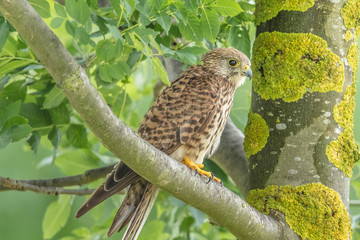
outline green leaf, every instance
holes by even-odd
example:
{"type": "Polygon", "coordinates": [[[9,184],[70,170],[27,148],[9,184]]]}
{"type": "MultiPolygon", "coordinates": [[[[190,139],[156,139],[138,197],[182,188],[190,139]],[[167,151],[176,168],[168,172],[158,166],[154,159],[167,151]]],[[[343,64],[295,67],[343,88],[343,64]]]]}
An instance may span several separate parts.
{"type": "Polygon", "coordinates": [[[113,8],[119,17],[121,14],[121,10],[122,12],[120,2],[119,0],[110,0],[110,2],[113,8]]]}
{"type": "Polygon", "coordinates": [[[48,138],[52,144],[54,148],[52,162],[54,162],[56,158],[57,150],[59,143],[60,145],[61,139],[61,133],[60,129],[55,126],[54,126],[48,135],[48,138]]]}
{"type": "Polygon", "coordinates": [[[61,134],[60,129],[55,126],[54,126],[48,135],[48,138],[52,144],[55,149],[56,149],[61,141],[61,134]]]}
{"type": "Polygon", "coordinates": [[[163,11],[159,13],[156,17],[156,19],[157,21],[167,34],[168,34],[169,31],[172,24],[171,23],[171,19],[170,15],[167,14],[166,11],[163,11]]]}
{"type": "Polygon", "coordinates": [[[18,114],[19,115],[21,102],[20,101],[12,102],[9,101],[4,99],[0,99],[0,130],[2,129],[5,124],[7,120],[13,117],[18,114]]]}
{"type": "Polygon", "coordinates": [[[46,96],[43,105],[44,109],[48,109],[53,108],[58,106],[62,103],[65,98],[65,94],[58,88],[54,86],[51,90],[46,96]]]}
{"type": "Polygon", "coordinates": [[[30,137],[31,138],[28,138],[27,142],[32,150],[33,150],[36,157],[37,153],[38,148],[41,138],[41,136],[38,131],[33,131],[30,137]]]}
{"type": "Polygon", "coordinates": [[[240,6],[244,11],[248,11],[255,12],[255,5],[253,4],[251,4],[247,2],[239,2],[240,6]]]}
{"type": "Polygon", "coordinates": [[[80,228],[75,229],[71,232],[79,238],[77,239],[91,239],[92,234],[89,229],[84,227],[80,227],[80,228]]]}
{"type": "Polygon", "coordinates": [[[130,37],[132,44],[136,49],[138,51],[142,51],[144,48],[144,46],[142,42],[138,39],[139,37],[135,32],[131,32],[127,35],[130,37]]]}
{"type": "Polygon", "coordinates": [[[15,142],[20,140],[29,136],[32,131],[32,129],[30,125],[26,124],[24,124],[20,125],[14,126],[10,128],[11,130],[11,142],[15,142]]]}
{"type": "Polygon", "coordinates": [[[25,81],[16,81],[9,84],[1,91],[0,92],[0,96],[5,98],[13,102],[19,100],[23,102],[26,96],[27,88],[24,84],[25,81]]]}
{"type": "Polygon", "coordinates": [[[50,239],[55,236],[56,233],[64,227],[70,215],[71,209],[71,196],[69,195],[60,195],[58,201],[53,202],[47,207],[42,224],[43,234],[44,239],[50,239]]]}
{"type": "Polygon", "coordinates": [[[61,17],[66,18],[67,16],[67,14],[64,6],[59,4],[56,2],[54,2],[54,7],[57,14],[61,17]]]}
{"type": "Polygon", "coordinates": [[[105,19],[95,14],[91,14],[91,18],[94,23],[98,26],[99,30],[100,31],[102,35],[104,35],[109,32],[109,30],[107,26],[106,27],[107,21],[105,19]]]}
{"type": "Polygon", "coordinates": [[[68,151],[68,152],[60,154],[56,159],[55,163],[61,170],[61,171],[67,175],[74,175],[82,173],[87,170],[93,168],[99,167],[99,158],[88,150],[84,149],[78,149],[76,150],[68,151]]]}
{"type": "Polygon", "coordinates": [[[96,49],[96,55],[99,60],[108,62],[114,59],[116,55],[115,56],[116,52],[114,52],[115,48],[114,44],[109,39],[105,39],[98,42],[96,49]]]}
{"type": "Polygon", "coordinates": [[[134,49],[131,53],[129,57],[128,58],[127,62],[126,62],[130,69],[134,67],[137,62],[139,61],[142,56],[142,52],[138,51],[137,51],[134,49]]]}
{"type": "Polygon", "coordinates": [[[34,103],[23,103],[25,104],[21,104],[20,113],[20,115],[28,119],[29,123],[29,125],[33,127],[33,128],[37,128],[41,127],[48,126],[51,124],[51,120],[49,112],[46,110],[42,110],[40,106],[34,103]]]}
{"type": "Polygon", "coordinates": [[[88,146],[87,134],[86,129],[83,125],[79,125],[71,124],[68,128],[66,134],[67,138],[71,145],[77,148],[87,148],[88,146]]]}
{"type": "Polygon", "coordinates": [[[75,19],[80,23],[84,25],[88,22],[86,21],[90,21],[90,11],[86,3],[86,1],[82,0],[66,0],[65,2],[65,6],[68,13],[71,17],[75,19]]]}
{"type": "Polygon", "coordinates": [[[3,17],[2,19],[0,18],[1,19],[0,22],[0,52],[1,52],[4,45],[7,39],[9,32],[9,28],[6,20],[3,17]]]}
{"type": "Polygon", "coordinates": [[[241,19],[246,22],[254,22],[255,20],[255,15],[247,12],[243,12],[239,14],[240,19],[241,19]]]}
{"type": "Polygon", "coordinates": [[[53,124],[56,125],[61,125],[68,124],[70,121],[70,115],[65,103],[63,103],[56,107],[49,109],[50,116],[53,124]]]}
{"type": "Polygon", "coordinates": [[[218,15],[215,10],[203,9],[202,14],[200,21],[200,25],[202,30],[203,36],[213,43],[214,43],[216,37],[219,31],[220,24],[218,15]]]}
{"type": "Polygon", "coordinates": [[[228,16],[233,17],[237,15],[242,12],[242,10],[238,3],[237,4],[236,0],[218,0],[211,4],[211,7],[215,9],[220,15],[224,16],[228,16]]]}
{"type": "Polygon", "coordinates": [[[50,25],[50,27],[55,29],[60,27],[64,20],[64,18],[56,17],[52,19],[50,25]]]}
{"type": "Polygon", "coordinates": [[[4,148],[9,144],[11,143],[11,132],[7,131],[3,132],[5,133],[0,134],[0,149],[4,148]]]}
{"type": "Polygon", "coordinates": [[[195,12],[197,13],[198,9],[198,0],[184,0],[184,2],[186,9],[190,11],[195,12]]]}
{"type": "Polygon", "coordinates": [[[46,18],[47,18],[51,17],[50,8],[50,7],[49,3],[45,0],[28,0],[28,1],[31,5],[38,13],[41,17],[46,18]]]}
{"type": "Polygon", "coordinates": [[[99,68],[99,75],[101,80],[105,82],[112,83],[112,78],[109,73],[109,66],[107,65],[100,65],[99,68]]]}
{"type": "MultiPolygon", "coordinates": [[[[16,57],[15,56],[17,52],[18,45],[18,41],[16,40],[9,34],[6,41],[5,42],[2,49],[2,53],[6,55],[12,56],[16,57]]],[[[9,61],[5,61],[4,59],[4,61],[0,63],[0,67],[1,66],[5,65],[2,63],[5,62],[7,63],[9,61]]]]}
{"type": "Polygon", "coordinates": [[[80,41],[80,43],[86,46],[86,45],[90,44],[90,35],[87,33],[85,28],[83,27],[77,27],[76,30],[76,34],[78,38],[80,41]]]}
{"type": "Polygon", "coordinates": [[[124,74],[129,75],[131,74],[131,70],[128,64],[124,62],[119,62],[118,61],[117,66],[124,74]]]}
{"type": "Polygon", "coordinates": [[[186,39],[192,41],[201,42],[203,39],[203,37],[199,19],[196,15],[189,13],[187,16],[186,21],[185,23],[181,22],[179,24],[179,29],[180,31],[186,39]]]}
{"type": "Polygon", "coordinates": [[[184,219],[181,224],[180,227],[180,231],[186,232],[189,231],[190,226],[195,223],[195,219],[191,216],[185,218],[184,219]]]}
{"type": "Polygon", "coordinates": [[[161,7],[162,5],[162,1],[160,0],[138,0],[138,1],[135,6],[136,9],[141,13],[140,16],[140,23],[141,21],[143,25],[143,26],[147,26],[150,22],[149,18],[153,16],[161,7]],[[148,20],[149,21],[142,22],[141,17],[141,15],[142,15],[144,19],[148,20]]]}
{"type": "Polygon", "coordinates": [[[31,63],[33,63],[33,60],[31,59],[27,60],[13,60],[8,63],[4,65],[0,66],[0,76],[2,76],[6,74],[11,72],[16,69],[22,67],[29,65],[31,63]]]}
{"type": "Polygon", "coordinates": [[[108,72],[113,79],[118,80],[122,79],[124,76],[124,74],[118,65],[119,65],[118,63],[114,63],[107,66],[107,68],[108,72]]]}
{"type": "Polygon", "coordinates": [[[28,124],[27,125],[28,120],[20,116],[13,116],[6,121],[0,133],[0,148],[6,147],[10,142],[15,142],[20,140],[26,137],[31,133],[32,129],[28,124]]]}
{"type": "Polygon", "coordinates": [[[139,37],[147,44],[151,42],[151,37],[154,38],[155,38],[157,34],[154,30],[146,28],[136,28],[134,31],[138,36],[139,37]]]}
{"type": "Polygon", "coordinates": [[[27,124],[28,122],[29,121],[25,118],[20,116],[14,116],[10,118],[6,121],[6,122],[1,130],[1,132],[2,132],[7,129],[13,126],[18,125],[27,124]]]}
{"type": "Polygon", "coordinates": [[[163,83],[164,83],[169,86],[170,84],[167,74],[167,73],[158,57],[155,57],[153,59],[152,57],[152,62],[154,70],[157,74],[163,83]]]}
{"type": "Polygon", "coordinates": [[[120,40],[123,44],[124,42],[124,40],[121,33],[117,27],[109,24],[106,24],[107,27],[110,31],[112,35],[116,40],[120,40]]]}
{"type": "Polygon", "coordinates": [[[192,65],[200,62],[200,58],[207,50],[204,48],[195,46],[193,47],[187,47],[180,50],[175,53],[177,57],[180,61],[189,65],[192,65]]]}
{"type": "Polygon", "coordinates": [[[76,26],[74,25],[75,24],[67,20],[65,23],[65,28],[68,34],[69,34],[73,37],[75,38],[76,36],[76,26]]]}

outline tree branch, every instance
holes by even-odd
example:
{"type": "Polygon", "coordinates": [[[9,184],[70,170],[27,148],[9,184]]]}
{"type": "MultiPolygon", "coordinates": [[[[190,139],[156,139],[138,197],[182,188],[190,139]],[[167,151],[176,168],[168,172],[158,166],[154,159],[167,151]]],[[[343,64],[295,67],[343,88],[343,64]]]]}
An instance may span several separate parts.
{"type": "Polygon", "coordinates": [[[265,239],[269,240],[288,239],[295,239],[295,234],[293,238],[286,237],[286,233],[292,232],[289,228],[285,227],[271,217],[260,213],[235,194],[214,181],[207,184],[205,179],[199,175],[194,176],[194,172],[184,165],[174,160],[142,139],[131,129],[118,120],[106,103],[91,84],[84,70],[79,66],[59,40],[38,15],[26,0],[0,0],[0,11],[18,32],[53,77],[58,86],[63,90],[72,106],[76,109],[92,131],[106,147],[135,171],[149,181],[176,197],[206,213],[211,219],[221,224],[240,239],[265,239]]]}
{"type": "Polygon", "coordinates": [[[48,187],[38,186],[12,179],[8,178],[0,177],[0,186],[6,187],[4,188],[8,190],[14,190],[25,191],[27,190],[39,193],[51,195],[67,194],[76,195],[88,195],[92,193],[94,189],[87,189],[89,188],[81,189],[68,189],[56,187],[48,187]]]}
{"type": "MultiPolygon", "coordinates": [[[[48,179],[26,180],[16,180],[17,184],[25,186],[30,185],[36,187],[47,187],[51,188],[58,187],[73,186],[77,185],[80,186],[94,181],[100,178],[104,177],[113,169],[114,165],[93,169],[87,170],[83,174],[72,176],[57,178],[48,179]]],[[[0,181],[0,191],[15,190],[24,190],[20,188],[12,186],[8,187],[0,181]]],[[[25,190],[31,190],[30,188],[25,190]]],[[[4,179],[6,178],[1,178],[4,179]]],[[[40,192],[43,193],[45,192],[40,192]]]]}

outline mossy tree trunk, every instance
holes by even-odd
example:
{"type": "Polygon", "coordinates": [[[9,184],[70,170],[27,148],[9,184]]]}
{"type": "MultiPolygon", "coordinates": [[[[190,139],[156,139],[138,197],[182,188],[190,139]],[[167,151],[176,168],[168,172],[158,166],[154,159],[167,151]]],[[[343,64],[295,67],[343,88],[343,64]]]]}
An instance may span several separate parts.
{"type": "MultiPolygon", "coordinates": [[[[355,86],[353,77],[357,68],[357,46],[354,42],[357,38],[356,21],[348,16],[350,11],[356,16],[358,1],[328,1],[324,0],[310,1],[299,1],[295,4],[290,1],[283,1],[277,5],[276,1],[272,1],[271,7],[267,6],[269,1],[257,0],[257,37],[254,44],[252,66],[254,73],[252,103],[248,124],[245,131],[245,149],[250,161],[250,189],[263,189],[271,185],[283,186],[288,185],[296,186],[314,183],[320,183],[336,191],[347,209],[349,201],[349,181],[354,163],[359,159],[358,147],[353,138],[353,119],[355,86]]],[[[294,230],[304,238],[310,235],[303,235],[299,229],[294,230]]],[[[267,200],[261,206],[266,209],[267,200]]],[[[347,239],[346,235],[335,239],[347,239]]],[[[279,210],[284,213],[283,208],[273,207],[279,210]]]]}

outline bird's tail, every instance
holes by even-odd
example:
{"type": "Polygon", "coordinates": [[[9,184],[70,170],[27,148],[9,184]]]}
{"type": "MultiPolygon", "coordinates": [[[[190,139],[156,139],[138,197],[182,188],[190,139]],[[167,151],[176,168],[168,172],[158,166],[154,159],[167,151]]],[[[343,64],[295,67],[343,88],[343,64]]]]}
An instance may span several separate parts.
{"type": "Polygon", "coordinates": [[[80,208],[76,214],[77,218],[81,216],[106,199],[117,193],[130,185],[129,190],[118,211],[115,216],[107,235],[109,237],[116,231],[120,232],[127,224],[129,224],[122,240],[136,240],[150,212],[159,191],[157,187],[143,179],[124,164],[120,162],[109,175],[103,184],[96,189],[85,203],[80,208]]]}
{"type": "Polygon", "coordinates": [[[126,211],[125,208],[128,207],[128,202],[127,204],[125,200],[122,204],[114,219],[113,223],[109,230],[108,234],[109,238],[116,230],[120,225],[119,231],[129,222],[127,229],[123,237],[123,240],[136,240],[139,235],[142,228],[153,206],[159,191],[159,188],[148,182],[147,183],[145,189],[142,193],[138,194],[138,196],[142,195],[141,199],[134,208],[126,219],[122,218],[122,217],[126,211]]]}

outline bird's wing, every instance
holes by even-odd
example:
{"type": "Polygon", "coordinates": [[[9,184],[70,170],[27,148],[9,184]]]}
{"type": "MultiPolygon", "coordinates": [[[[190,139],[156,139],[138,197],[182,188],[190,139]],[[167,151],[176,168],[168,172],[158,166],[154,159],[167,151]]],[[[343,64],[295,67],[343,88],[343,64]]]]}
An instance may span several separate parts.
{"type": "Polygon", "coordinates": [[[77,212],[76,215],[77,218],[81,216],[106,199],[117,193],[125,188],[131,184],[139,180],[141,177],[130,169],[129,167],[122,162],[119,162],[114,168],[107,176],[107,179],[95,190],[84,204],[80,208],[77,212]]]}
{"type": "Polygon", "coordinates": [[[214,77],[205,71],[202,66],[197,65],[189,68],[176,80],[172,83],[171,87],[167,87],[156,100],[145,116],[138,132],[141,137],[162,151],[169,155],[182,145],[187,143],[190,138],[195,134],[199,134],[206,129],[217,110],[217,105],[219,98],[219,89],[218,82],[213,79],[214,77]]]}

